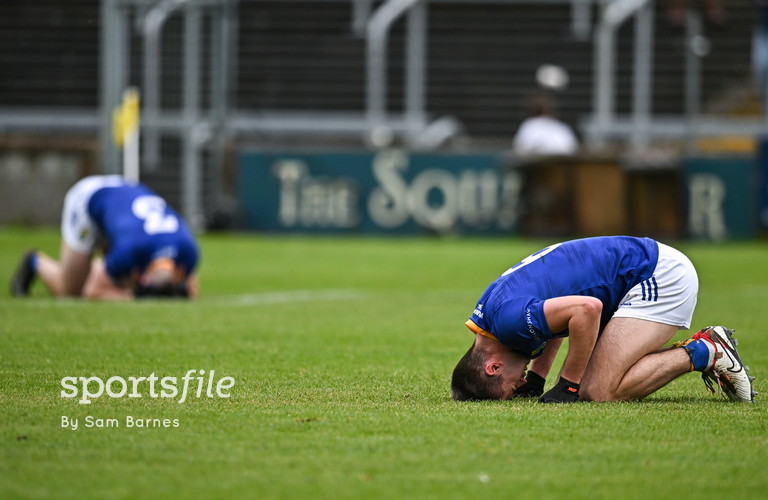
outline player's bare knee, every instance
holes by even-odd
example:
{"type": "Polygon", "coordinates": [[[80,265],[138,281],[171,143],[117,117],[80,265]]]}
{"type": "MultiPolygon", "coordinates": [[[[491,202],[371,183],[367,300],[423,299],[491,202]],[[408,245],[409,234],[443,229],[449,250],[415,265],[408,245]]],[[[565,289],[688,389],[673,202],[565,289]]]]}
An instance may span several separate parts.
{"type": "Polygon", "coordinates": [[[580,399],[585,401],[604,402],[618,401],[621,400],[616,391],[605,384],[586,382],[588,383],[582,383],[580,390],[580,399]]]}
{"type": "Polygon", "coordinates": [[[603,305],[601,301],[592,297],[584,297],[590,300],[585,300],[582,306],[586,311],[592,314],[601,314],[603,307],[603,305]]]}

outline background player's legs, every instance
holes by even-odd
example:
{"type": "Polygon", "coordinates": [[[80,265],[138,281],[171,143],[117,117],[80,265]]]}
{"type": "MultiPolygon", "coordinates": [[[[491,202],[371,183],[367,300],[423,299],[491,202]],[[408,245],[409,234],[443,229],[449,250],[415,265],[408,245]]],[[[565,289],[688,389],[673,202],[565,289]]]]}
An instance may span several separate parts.
{"type": "Polygon", "coordinates": [[[690,358],[684,349],[673,349],[656,353],[677,331],[679,327],[633,318],[614,318],[609,322],[597,343],[581,383],[580,399],[598,401],[637,400],[645,397],[691,369],[690,358]]]}
{"type": "Polygon", "coordinates": [[[51,293],[56,296],[80,296],[85,282],[90,271],[91,261],[91,256],[74,250],[62,241],[60,253],[60,261],[55,260],[42,253],[38,253],[37,260],[37,274],[51,293]]]}

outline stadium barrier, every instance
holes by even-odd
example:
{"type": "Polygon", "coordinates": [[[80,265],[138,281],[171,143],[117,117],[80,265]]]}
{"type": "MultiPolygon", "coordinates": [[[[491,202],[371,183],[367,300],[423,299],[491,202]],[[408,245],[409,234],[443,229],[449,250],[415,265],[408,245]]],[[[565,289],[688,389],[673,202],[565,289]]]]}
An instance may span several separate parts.
{"type": "Polygon", "coordinates": [[[81,178],[96,172],[98,152],[98,144],[96,140],[82,137],[69,137],[29,135],[0,136],[0,224],[37,224],[58,225],[60,220],[64,197],[68,188],[81,178]]]}
{"type": "Polygon", "coordinates": [[[245,227],[258,230],[284,232],[399,233],[403,234],[460,232],[465,233],[513,233],[517,231],[521,182],[519,173],[501,170],[499,156],[483,154],[460,155],[409,153],[394,149],[377,152],[315,153],[250,152],[241,155],[239,163],[239,198],[245,227]]]}
{"type": "Polygon", "coordinates": [[[757,224],[756,162],[751,158],[730,156],[686,159],[661,166],[636,167],[616,156],[593,156],[555,157],[524,161],[501,154],[452,154],[416,153],[392,149],[375,152],[244,152],[239,156],[237,192],[241,210],[240,226],[246,229],[271,232],[394,234],[508,234],[541,237],[564,237],[618,234],[632,234],[665,238],[690,238],[717,240],[755,237],[757,224]]]}
{"type": "Polygon", "coordinates": [[[742,239],[754,237],[756,233],[758,216],[757,207],[757,163],[753,158],[727,157],[711,157],[707,158],[692,158],[685,161],[684,166],[687,201],[687,222],[688,236],[692,238],[718,241],[729,239],[742,239]]]}

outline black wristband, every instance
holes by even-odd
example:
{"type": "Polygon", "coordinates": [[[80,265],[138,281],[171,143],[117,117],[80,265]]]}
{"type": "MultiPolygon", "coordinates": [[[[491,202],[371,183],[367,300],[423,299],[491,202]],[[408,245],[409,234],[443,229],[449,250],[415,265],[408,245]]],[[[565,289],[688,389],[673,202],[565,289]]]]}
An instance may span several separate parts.
{"type": "Polygon", "coordinates": [[[546,380],[542,377],[536,373],[529,370],[526,374],[525,379],[529,382],[536,384],[540,384],[543,389],[546,380]]]}
{"type": "Polygon", "coordinates": [[[538,397],[542,395],[544,391],[545,379],[533,372],[528,371],[525,378],[526,383],[516,389],[515,392],[514,397],[518,398],[519,397],[523,398],[532,397],[538,397]]]}
{"type": "Polygon", "coordinates": [[[560,378],[555,386],[542,396],[538,401],[542,403],[571,403],[575,402],[580,398],[578,393],[580,386],[580,384],[575,383],[561,377],[560,378]]]}

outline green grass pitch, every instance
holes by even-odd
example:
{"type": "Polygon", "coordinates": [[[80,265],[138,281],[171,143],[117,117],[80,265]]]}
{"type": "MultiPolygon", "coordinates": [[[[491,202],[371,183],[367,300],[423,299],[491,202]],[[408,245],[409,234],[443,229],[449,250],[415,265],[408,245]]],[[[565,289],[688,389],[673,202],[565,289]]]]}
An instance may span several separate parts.
{"type": "Polygon", "coordinates": [[[48,298],[39,283],[30,299],[12,299],[7,292],[8,281],[22,251],[32,245],[57,256],[59,240],[56,230],[0,229],[0,337],[0,498],[481,498],[764,498],[768,487],[767,369],[768,246],[760,242],[717,244],[670,242],[689,255],[698,268],[701,287],[694,328],[720,323],[736,329],[743,358],[756,376],[757,404],[734,404],[707,393],[697,374],[685,375],[640,403],[541,405],[527,401],[459,403],[450,400],[449,381],[452,368],[472,339],[463,324],[485,287],[509,266],[549,242],[518,239],[316,238],[210,234],[202,236],[201,299],[195,302],[92,303],[48,298]],[[237,380],[230,399],[194,399],[181,404],[173,399],[101,397],[88,406],[60,397],[60,380],[66,376],[181,376],[191,369],[213,370],[237,380]],[[117,419],[122,425],[126,417],[179,419],[179,428],[83,428],[85,416],[117,419]],[[61,416],[81,419],[78,431],[61,427],[61,416]]]}

